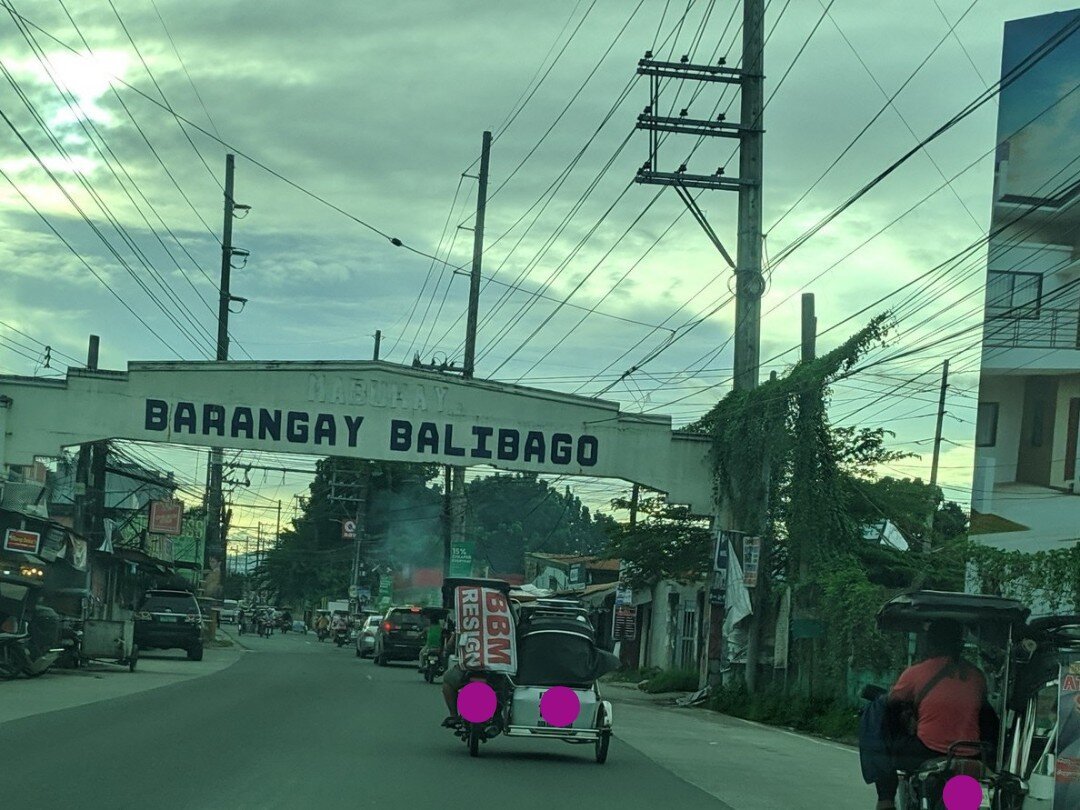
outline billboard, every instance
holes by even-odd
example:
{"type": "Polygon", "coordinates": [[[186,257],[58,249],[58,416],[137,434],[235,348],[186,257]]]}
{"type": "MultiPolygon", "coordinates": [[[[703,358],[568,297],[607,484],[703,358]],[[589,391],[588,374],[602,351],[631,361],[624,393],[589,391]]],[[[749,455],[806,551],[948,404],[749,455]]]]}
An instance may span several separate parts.
{"type": "Polygon", "coordinates": [[[976,424],[971,533],[975,540],[1013,551],[1037,552],[1080,540],[1080,344],[1080,58],[1080,9],[1011,21],[1005,25],[990,238],[988,248],[982,352],[976,424]]]}

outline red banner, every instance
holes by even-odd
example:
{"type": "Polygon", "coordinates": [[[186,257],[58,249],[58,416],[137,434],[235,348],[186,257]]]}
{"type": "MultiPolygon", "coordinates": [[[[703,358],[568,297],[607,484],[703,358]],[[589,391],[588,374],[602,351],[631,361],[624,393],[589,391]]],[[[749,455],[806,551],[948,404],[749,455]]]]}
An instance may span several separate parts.
{"type": "Polygon", "coordinates": [[[458,637],[458,655],[463,667],[468,670],[484,670],[516,675],[517,663],[514,620],[507,597],[498,590],[476,586],[461,586],[455,589],[455,615],[458,637]]]}

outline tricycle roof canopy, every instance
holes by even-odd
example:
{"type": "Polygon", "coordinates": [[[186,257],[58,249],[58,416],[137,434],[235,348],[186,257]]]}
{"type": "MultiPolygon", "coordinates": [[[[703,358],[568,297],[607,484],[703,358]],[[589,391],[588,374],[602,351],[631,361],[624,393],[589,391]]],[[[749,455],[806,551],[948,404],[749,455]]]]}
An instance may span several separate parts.
{"type": "Polygon", "coordinates": [[[380,460],[492,466],[516,471],[617,478],[639,483],[667,494],[672,502],[690,505],[695,514],[712,514],[713,501],[709,438],[671,430],[671,417],[620,412],[618,403],[503,383],[459,378],[384,362],[132,362],[124,372],[70,368],[63,380],[0,375],[0,465],[30,465],[36,456],[55,457],[62,447],[112,438],[380,460]]]}
{"type": "Polygon", "coordinates": [[[937,619],[953,619],[970,628],[996,625],[1002,627],[1012,626],[1017,629],[1023,625],[1030,612],[1022,603],[1013,599],[984,595],[924,590],[899,595],[885,604],[877,614],[878,625],[881,629],[914,631],[921,630],[925,623],[937,619]]]}

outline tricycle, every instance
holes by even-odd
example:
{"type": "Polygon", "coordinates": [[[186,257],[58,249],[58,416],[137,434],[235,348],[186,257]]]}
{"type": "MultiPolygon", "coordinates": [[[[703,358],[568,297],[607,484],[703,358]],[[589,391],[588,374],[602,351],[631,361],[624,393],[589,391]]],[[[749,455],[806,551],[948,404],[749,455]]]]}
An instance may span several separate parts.
{"type": "MultiPolygon", "coordinates": [[[[1072,695],[1080,695],[1080,615],[1052,616],[1029,620],[1030,610],[1017,600],[994,596],[936,591],[918,591],[894,597],[879,610],[877,621],[881,630],[922,633],[931,621],[950,618],[965,628],[968,649],[987,678],[987,702],[994,716],[990,722],[979,722],[984,728],[981,740],[956,740],[947,753],[899,773],[898,810],[944,807],[942,793],[948,779],[960,775],[973,777],[983,790],[979,807],[991,810],[1063,810],[1080,806],[1080,705],[1074,697],[1063,696],[1067,686],[1073,686],[1072,695]],[[1070,668],[1075,669],[1075,682],[1067,684],[1070,668]],[[1066,718],[1077,727],[1066,729],[1066,718]]],[[[885,690],[870,685],[863,696],[871,700],[885,690]]]]}
{"type": "Polygon", "coordinates": [[[507,582],[453,578],[444,582],[444,599],[452,600],[463,686],[458,693],[459,721],[454,726],[455,734],[467,744],[470,756],[478,757],[481,744],[497,736],[542,738],[593,746],[596,762],[603,764],[607,759],[612,729],[612,706],[601,698],[597,678],[619,666],[618,658],[595,645],[595,632],[582,605],[558,600],[540,600],[516,612],[511,606],[507,582]],[[487,706],[466,705],[463,700],[471,689],[487,706]]]}
{"type": "Polygon", "coordinates": [[[60,644],[60,624],[58,614],[51,608],[38,604],[43,587],[41,570],[32,566],[0,563],[0,627],[0,678],[13,678],[21,674],[31,677],[40,676],[54,664],[63,650],[60,644]]]}

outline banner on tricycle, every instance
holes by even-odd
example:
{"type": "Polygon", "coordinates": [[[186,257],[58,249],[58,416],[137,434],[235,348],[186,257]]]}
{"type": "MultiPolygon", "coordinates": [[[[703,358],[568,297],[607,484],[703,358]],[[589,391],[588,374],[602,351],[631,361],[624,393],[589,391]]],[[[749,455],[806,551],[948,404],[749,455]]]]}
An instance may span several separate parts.
{"type": "Polygon", "coordinates": [[[475,585],[464,585],[455,588],[455,620],[458,633],[458,654],[462,667],[467,670],[484,670],[514,675],[517,671],[517,655],[514,619],[507,597],[498,590],[475,585]]]}

